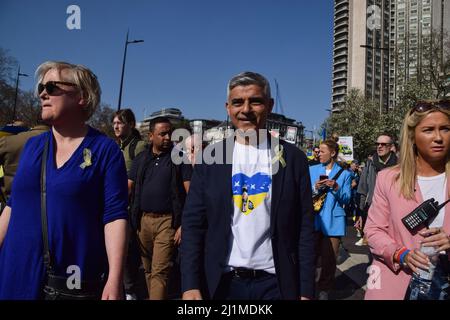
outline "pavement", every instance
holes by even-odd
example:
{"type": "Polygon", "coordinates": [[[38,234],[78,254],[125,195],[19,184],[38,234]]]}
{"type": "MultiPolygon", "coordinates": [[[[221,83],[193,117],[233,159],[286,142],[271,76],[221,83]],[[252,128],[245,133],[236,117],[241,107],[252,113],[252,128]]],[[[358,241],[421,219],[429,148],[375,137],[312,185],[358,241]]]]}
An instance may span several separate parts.
{"type": "Polygon", "coordinates": [[[367,245],[363,246],[355,246],[355,244],[360,238],[357,237],[355,227],[354,229],[352,219],[349,219],[347,225],[347,236],[342,238],[342,240],[336,273],[335,288],[329,295],[329,300],[363,300],[366,288],[366,281],[368,276],[367,271],[369,260],[369,249],[367,245]]]}

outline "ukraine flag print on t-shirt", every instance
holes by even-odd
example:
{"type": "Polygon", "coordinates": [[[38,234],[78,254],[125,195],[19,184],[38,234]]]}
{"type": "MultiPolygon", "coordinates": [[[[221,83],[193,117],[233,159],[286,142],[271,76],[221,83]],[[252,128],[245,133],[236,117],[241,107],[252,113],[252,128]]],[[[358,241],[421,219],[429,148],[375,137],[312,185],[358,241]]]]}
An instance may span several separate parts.
{"type": "Polygon", "coordinates": [[[256,209],[264,200],[267,196],[271,185],[271,177],[267,174],[259,172],[250,177],[242,173],[235,174],[232,178],[233,192],[233,197],[234,205],[245,215],[250,215],[254,209],[256,209]]]}

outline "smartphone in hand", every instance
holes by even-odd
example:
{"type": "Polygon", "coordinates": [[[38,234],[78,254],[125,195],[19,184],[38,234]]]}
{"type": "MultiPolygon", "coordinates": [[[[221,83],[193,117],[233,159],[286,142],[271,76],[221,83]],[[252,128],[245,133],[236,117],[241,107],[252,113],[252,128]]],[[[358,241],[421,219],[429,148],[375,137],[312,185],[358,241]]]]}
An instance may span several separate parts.
{"type": "Polygon", "coordinates": [[[320,179],[320,181],[328,179],[328,175],[320,175],[319,181],[320,179]]]}

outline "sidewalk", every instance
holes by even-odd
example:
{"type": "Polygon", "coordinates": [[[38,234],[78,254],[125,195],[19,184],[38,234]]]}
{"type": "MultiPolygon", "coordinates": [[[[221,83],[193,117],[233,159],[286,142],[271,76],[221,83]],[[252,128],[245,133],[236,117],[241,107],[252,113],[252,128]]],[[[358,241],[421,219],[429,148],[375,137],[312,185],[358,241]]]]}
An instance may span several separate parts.
{"type": "Polygon", "coordinates": [[[340,251],[340,264],[338,264],[336,274],[335,290],[330,293],[330,300],[362,300],[364,297],[368,274],[366,273],[369,260],[369,250],[368,246],[357,246],[353,245],[360,239],[356,235],[356,231],[353,227],[353,223],[350,219],[347,226],[347,236],[342,239],[342,245],[340,251]]]}

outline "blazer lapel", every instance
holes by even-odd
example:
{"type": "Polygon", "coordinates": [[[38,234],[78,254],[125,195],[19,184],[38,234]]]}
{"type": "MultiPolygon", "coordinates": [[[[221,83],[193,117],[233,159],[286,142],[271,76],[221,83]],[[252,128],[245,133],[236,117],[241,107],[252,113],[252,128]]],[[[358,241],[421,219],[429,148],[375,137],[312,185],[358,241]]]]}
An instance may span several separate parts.
{"type": "Polygon", "coordinates": [[[340,169],[340,168],[337,163],[334,163],[331,171],[329,175],[328,179],[333,179],[336,174],[337,174],[340,169]]]}
{"type": "Polygon", "coordinates": [[[214,172],[218,174],[212,178],[217,181],[224,181],[223,184],[217,182],[217,186],[224,186],[225,189],[221,191],[224,196],[223,212],[228,213],[224,215],[223,219],[225,219],[224,222],[223,227],[227,228],[231,225],[232,219],[234,212],[233,197],[232,188],[232,163],[234,148],[234,141],[231,141],[230,138],[223,140],[223,164],[215,164],[219,168],[214,172]],[[228,150],[232,153],[228,155],[228,163],[227,160],[227,142],[232,143],[233,147],[228,150]]]}

